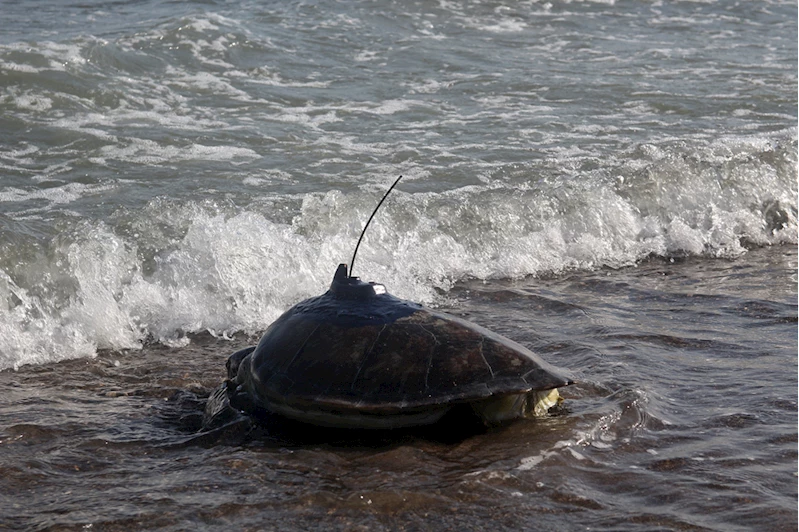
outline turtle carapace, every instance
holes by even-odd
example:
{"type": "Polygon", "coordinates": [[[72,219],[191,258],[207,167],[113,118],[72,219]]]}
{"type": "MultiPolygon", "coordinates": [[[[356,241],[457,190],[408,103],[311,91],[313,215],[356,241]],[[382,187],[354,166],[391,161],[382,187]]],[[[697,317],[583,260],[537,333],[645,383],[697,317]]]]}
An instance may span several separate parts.
{"type": "Polygon", "coordinates": [[[247,413],[263,410],[300,421],[327,427],[377,429],[405,428],[435,423],[457,405],[467,405],[488,425],[523,417],[543,415],[560,400],[557,388],[573,383],[565,371],[555,368],[521,345],[472,322],[390,295],[383,285],[348,276],[346,264],[339,265],[328,292],[296,304],[269,326],[257,346],[234,353],[228,361],[228,379],[209,399],[205,414],[205,427],[213,427],[229,407],[247,413]]]}

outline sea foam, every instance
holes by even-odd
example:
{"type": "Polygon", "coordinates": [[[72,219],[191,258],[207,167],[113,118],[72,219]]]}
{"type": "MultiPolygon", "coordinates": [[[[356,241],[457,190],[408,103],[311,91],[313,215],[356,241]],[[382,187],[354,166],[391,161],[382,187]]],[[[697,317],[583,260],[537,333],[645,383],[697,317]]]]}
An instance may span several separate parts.
{"type": "MultiPolygon", "coordinates": [[[[797,243],[796,134],[794,129],[779,140],[762,137],[732,137],[701,145],[639,145],[606,161],[600,169],[574,169],[580,179],[565,175],[535,179],[532,167],[526,170],[528,178],[486,179],[483,183],[438,191],[405,192],[428,174],[413,175],[394,192],[366,234],[353,274],[385,284],[392,294],[432,305],[443,303],[452,284],[467,278],[509,279],[583,269],[628,267],[651,256],[668,257],[691,255],[735,258],[752,246],[797,243]]],[[[120,208],[108,221],[96,221],[73,214],[59,222],[59,237],[12,244],[39,257],[24,269],[19,260],[0,262],[0,325],[0,368],[92,355],[98,349],[132,349],[149,340],[178,346],[187,342],[187,334],[205,331],[225,336],[241,332],[257,334],[292,304],[326,290],[337,264],[349,261],[358,234],[384,189],[368,184],[358,190],[299,193],[287,204],[285,194],[240,205],[229,201],[155,198],[143,209],[120,208]]],[[[61,195],[41,199],[69,203],[70,195],[97,192],[97,187],[71,190],[68,185],[61,195]]],[[[21,190],[5,189],[5,200],[20,199],[21,190]]]]}

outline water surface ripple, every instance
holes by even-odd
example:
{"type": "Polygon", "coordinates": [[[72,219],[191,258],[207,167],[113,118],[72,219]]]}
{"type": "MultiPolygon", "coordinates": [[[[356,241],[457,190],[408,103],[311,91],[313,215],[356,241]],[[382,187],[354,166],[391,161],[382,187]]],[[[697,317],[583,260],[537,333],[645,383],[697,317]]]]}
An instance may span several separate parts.
{"type": "Polygon", "coordinates": [[[795,2],[587,0],[339,1],[21,1],[0,8],[0,390],[0,529],[39,530],[331,529],[408,530],[797,530],[797,468],[797,7],[795,2]],[[567,409],[559,415],[476,434],[354,435],[306,432],[280,423],[198,433],[203,400],[222,378],[227,354],[252,343],[285,308],[327,289],[336,265],[349,259],[361,228],[387,186],[400,174],[405,176],[373,223],[357,257],[360,276],[384,283],[393,294],[454,312],[506,335],[575,373],[579,382],[565,391],[567,409]]]}

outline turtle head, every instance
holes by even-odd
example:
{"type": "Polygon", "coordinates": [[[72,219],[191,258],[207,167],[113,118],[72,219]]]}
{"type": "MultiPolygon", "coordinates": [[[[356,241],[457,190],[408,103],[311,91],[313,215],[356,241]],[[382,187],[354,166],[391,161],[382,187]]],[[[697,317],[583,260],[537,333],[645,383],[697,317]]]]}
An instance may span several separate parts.
{"type": "Polygon", "coordinates": [[[372,282],[365,282],[356,277],[348,276],[347,264],[340,264],[337,269],[330,287],[330,292],[337,298],[343,299],[366,300],[387,293],[384,285],[372,282]]]}

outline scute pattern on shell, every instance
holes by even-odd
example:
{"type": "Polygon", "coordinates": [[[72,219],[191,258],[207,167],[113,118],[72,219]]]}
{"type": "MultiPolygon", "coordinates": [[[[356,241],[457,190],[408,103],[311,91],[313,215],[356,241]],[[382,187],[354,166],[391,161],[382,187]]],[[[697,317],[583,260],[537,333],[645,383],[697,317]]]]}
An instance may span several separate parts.
{"type": "Polygon", "coordinates": [[[453,403],[474,401],[490,396],[549,389],[570,384],[570,380],[523,346],[465,320],[418,306],[394,321],[380,324],[361,324],[333,319],[322,319],[303,309],[296,313],[290,310],[269,328],[251,357],[247,387],[252,394],[265,400],[305,407],[349,408],[374,413],[387,413],[453,403]]]}

